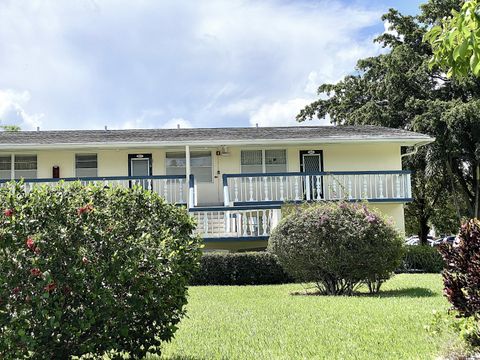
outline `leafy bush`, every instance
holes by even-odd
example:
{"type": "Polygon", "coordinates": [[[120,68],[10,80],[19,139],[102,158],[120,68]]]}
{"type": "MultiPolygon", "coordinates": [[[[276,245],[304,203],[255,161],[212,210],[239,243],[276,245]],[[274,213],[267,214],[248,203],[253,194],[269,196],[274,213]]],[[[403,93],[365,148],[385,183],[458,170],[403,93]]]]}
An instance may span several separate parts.
{"type": "Polygon", "coordinates": [[[480,314],[480,221],[476,219],[472,219],[462,225],[458,244],[453,245],[441,245],[440,250],[446,263],[446,267],[443,274],[445,294],[453,308],[457,312],[459,317],[471,319],[470,325],[470,331],[466,331],[466,337],[470,344],[480,347],[480,328],[479,324],[480,314]]]}
{"type": "Polygon", "coordinates": [[[130,189],[116,187],[111,189],[95,186],[84,187],[78,183],[71,185],[62,184],[52,187],[37,187],[27,194],[20,184],[12,184],[0,189],[0,258],[0,359],[64,359],[88,353],[99,354],[112,350],[129,352],[138,358],[144,355],[151,346],[158,348],[160,342],[171,339],[185,310],[187,286],[199,260],[200,252],[200,240],[192,235],[194,224],[185,209],[168,204],[156,194],[137,187],[130,189]]]}
{"type": "Polygon", "coordinates": [[[321,294],[339,295],[344,294],[350,295],[359,284],[366,283],[369,287],[370,292],[377,292],[384,280],[388,279],[393,271],[399,266],[402,253],[402,241],[394,226],[385,221],[379,214],[369,209],[365,205],[342,202],[340,203],[328,203],[304,207],[298,207],[296,211],[285,217],[273,231],[270,238],[268,247],[270,251],[277,255],[281,264],[289,274],[299,281],[314,282],[321,294]]]}
{"type": "Polygon", "coordinates": [[[436,247],[426,246],[419,245],[421,246],[405,246],[403,258],[401,266],[397,271],[402,272],[419,271],[429,273],[439,273],[443,270],[445,263],[440,253],[436,247]]]}
{"type": "Polygon", "coordinates": [[[288,276],[279,263],[275,255],[265,252],[225,253],[213,252],[204,254],[200,262],[200,269],[193,279],[192,284],[197,285],[252,285],[277,284],[291,282],[292,278],[288,276]]]}

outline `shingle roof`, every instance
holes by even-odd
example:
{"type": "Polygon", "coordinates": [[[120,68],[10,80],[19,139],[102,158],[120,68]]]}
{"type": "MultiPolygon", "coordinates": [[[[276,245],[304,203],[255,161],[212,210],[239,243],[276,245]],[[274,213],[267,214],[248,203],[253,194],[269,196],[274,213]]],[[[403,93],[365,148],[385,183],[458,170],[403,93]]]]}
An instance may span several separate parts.
{"type": "Polygon", "coordinates": [[[411,143],[417,141],[421,143],[430,143],[433,139],[426,135],[405,130],[373,126],[296,126],[294,127],[240,127],[218,128],[164,129],[101,130],[76,130],[0,132],[0,148],[6,148],[10,145],[14,147],[31,147],[35,145],[42,147],[49,145],[120,145],[125,146],[146,144],[150,145],[187,144],[221,144],[228,145],[234,143],[244,143],[280,140],[291,142],[297,141],[325,141],[329,142],[362,141],[394,141],[411,143]]]}

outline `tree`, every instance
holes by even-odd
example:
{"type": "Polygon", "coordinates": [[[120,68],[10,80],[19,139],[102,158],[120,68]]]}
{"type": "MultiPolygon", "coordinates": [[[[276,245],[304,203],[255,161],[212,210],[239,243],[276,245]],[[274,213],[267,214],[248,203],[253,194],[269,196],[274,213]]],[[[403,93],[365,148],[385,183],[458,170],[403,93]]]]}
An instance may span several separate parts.
{"type": "Polygon", "coordinates": [[[459,11],[454,9],[450,12],[452,16],[443,18],[438,25],[433,26],[424,36],[424,40],[428,41],[432,45],[433,55],[430,62],[431,66],[437,65],[446,70],[448,77],[453,76],[463,77],[468,75],[471,71],[475,76],[480,76],[480,3],[476,0],[466,0],[459,11]]]}
{"type": "Polygon", "coordinates": [[[480,162],[480,113],[475,110],[480,97],[480,81],[472,77],[457,79],[448,78],[438,66],[429,67],[433,49],[423,39],[428,30],[437,20],[449,14],[452,8],[460,11],[458,2],[451,0],[431,0],[423,6],[419,16],[405,16],[392,8],[381,19],[389,22],[391,31],[380,36],[376,40],[390,52],[358,61],[356,71],[336,84],[322,84],[318,90],[320,98],[304,108],[297,117],[297,121],[306,121],[315,117],[322,118],[329,115],[334,124],[347,124],[351,125],[368,124],[399,128],[427,133],[435,137],[436,142],[426,147],[416,155],[405,158],[404,166],[414,171],[413,183],[414,201],[408,205],[407,215],[416,215],[422,240],[426,242],[426,232],[436,215],[439,204],[446,199],[458,199],[455,209],[457,220],[461,215],[478,216],[479,175],[475,170],[480,162]],[[461,213],[466,208],[466,214],[461,213]]]}
{"type": "Polygon", "coordinates": [[[14,125],[1,125],[0,128],[1,129],[5,130],[3,131],[7,131],[14,132],[19,131],[21,130],[20,126],[14,125]]]}

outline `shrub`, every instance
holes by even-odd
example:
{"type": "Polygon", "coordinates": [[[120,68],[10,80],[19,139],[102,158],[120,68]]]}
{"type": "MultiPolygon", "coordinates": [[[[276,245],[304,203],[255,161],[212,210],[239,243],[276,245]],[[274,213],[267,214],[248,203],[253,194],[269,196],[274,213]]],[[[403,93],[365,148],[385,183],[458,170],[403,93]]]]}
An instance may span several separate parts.
{"type": "Polygon", "coordinates": [[[253,285],[276,284],[291,282],[292,278],[284,271],[275,255],[265,252],[224,253],[216,252],[204,254],[200,262],[200,269],[192,281],[192,285],[253,285]]]}
{"type": "Polygon", "coordinates": [[[426,246],[420,245],[418,246],[405,246],[403,258],[401,266],[398,270],[400,272],[404,272],[419,271],[429,273],[439,273],[443,270],[445,263],[440,253],[436,247],[426,246]]]}
{"type": "Polygon", "coordinates": [[[473,345],[480,346],[480,328],[479,324],[480,314],[480,220],[472,219],[462,225],[459,236],[459,242],[453,246],[451,245],[441,245],[440,250],[446,263],[445,269],[443,273],[444,287],[444,292],[449,301],[459,317],[471,319],[469,331],[465,331],[467,340],[473,345]]]}
{"type": "Polygon", "coordinates": [[[0,189],[0,281],[0,359],[64,359],[88,353],[99,354],[112,350],[120,352],[128,351],[137,358],[142,357],[151,346],[158,348],[160,342],[171,339],[185,311],[187,285],[200,257],[199,239],[192,236],[194,225],[185,209],[168,204],[156,194],[137,187],[130,189],[116,187],[109,189],[94,185],[85,187],[78,183],[70,185],[61,184],[53,187],[35,187],[28,195],[18,183],[0,189]]]}
{"type": "Polygon", "coordinates": [[[388,279],[392,272],[399,266],[402,252],[402,240],[393,226],[386,221],[377,213],[369,209],[363,204],[339,203],[328,203],[299,208],[293,213],[285,217],[273,231],[270,238],[268,249],[278,256],[280,262],[288,273],[296,279],[305,282],[314,282],[321,294],[330,294],[335,295],[346,294],[350,295],[359,284],[366,283],[369,287],[370,292],[377,292],[384,280],[388,279]]]}

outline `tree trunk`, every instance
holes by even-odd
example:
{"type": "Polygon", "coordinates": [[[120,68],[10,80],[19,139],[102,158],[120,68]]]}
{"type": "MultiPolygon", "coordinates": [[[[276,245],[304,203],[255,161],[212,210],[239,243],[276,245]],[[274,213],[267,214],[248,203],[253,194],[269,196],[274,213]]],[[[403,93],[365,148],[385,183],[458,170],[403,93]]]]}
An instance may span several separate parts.
{"type": "Polygon", "coordinates": [[[480,164],[477,164],[475,170],[476,176],[474,176],[475,184],[474,183],[475,189],[475,212],[474,217],[479,218],[480,218],[480,201],[479,197],[480,189],[480,164]]]}
{"type": "Polygon", "coordinates": [[[429,225],[428,224],[428,219],[426,219],[423,217],[419,217],[419,233],[418,235],[420,240],[420,244],[423,245],[428,245],[428,236],[430,229],[429,225]]]}

